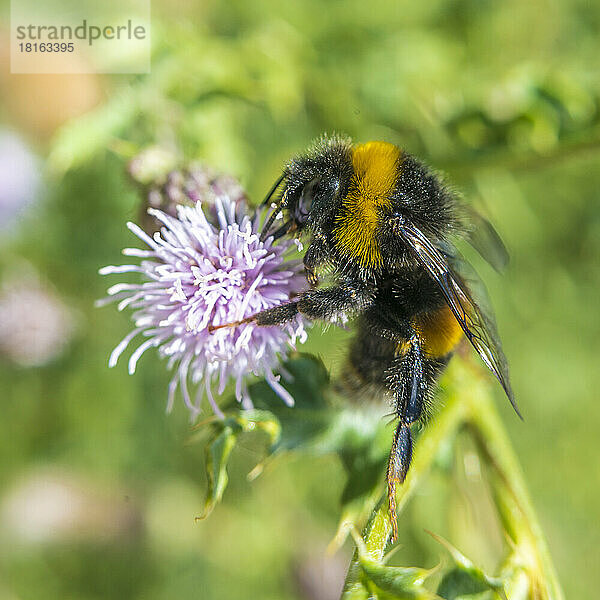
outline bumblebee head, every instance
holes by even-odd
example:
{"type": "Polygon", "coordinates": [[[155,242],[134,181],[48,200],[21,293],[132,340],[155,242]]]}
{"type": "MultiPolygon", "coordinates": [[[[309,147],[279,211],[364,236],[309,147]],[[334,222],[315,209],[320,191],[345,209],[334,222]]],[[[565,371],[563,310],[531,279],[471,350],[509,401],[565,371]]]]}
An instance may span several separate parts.
{"type": "Polygon", "coordinates": [[[283,211],[284,224],[272,234],[277,238],[289,232],[304,232],[317,233],[329,227],[332,222],[344,196],[347,192],[353,172],[351,158],[352,144],[350,139],[342,136],[328,136],[324,135],[304,154],[294,157],[286,166],[282,176],[276,183],[272,193],[283,183],[283,188],[275,207],[275,211],[263,229],[263,236],[265,236],[278,212],[283,211]]]}
{"type": "Polygon", "coordinates": [[[284,173],[285,185],[283,195],[286,215],[293,223],[292,227],[299,231],[306,229],[314,233],[318,231],[332,220],[348,188],[352,174],[352,164],[351,160],[352,144],[349,138],[334,136],[323,136],[304,154],[293,158],[286,167],[284,173]]]}

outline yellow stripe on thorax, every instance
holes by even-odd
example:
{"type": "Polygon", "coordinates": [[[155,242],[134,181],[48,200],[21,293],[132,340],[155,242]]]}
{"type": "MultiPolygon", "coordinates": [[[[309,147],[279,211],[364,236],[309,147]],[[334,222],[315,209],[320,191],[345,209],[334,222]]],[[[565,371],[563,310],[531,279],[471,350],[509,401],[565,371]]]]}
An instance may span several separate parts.
{"type": "Polygon", "coordinates": [[[357,260],[363,266],[381,266],[382,258],[379,246],[375,237],[380,209],[391,207],[390,196],[397,182],[398,168],[401,152],[397,146],[384,142],[370,142],[354,146],[352,154],[353,174],[347,195],[343,201],[342,209],[336,220],[335,234],[338,246],[347,254],[357,260]]]}

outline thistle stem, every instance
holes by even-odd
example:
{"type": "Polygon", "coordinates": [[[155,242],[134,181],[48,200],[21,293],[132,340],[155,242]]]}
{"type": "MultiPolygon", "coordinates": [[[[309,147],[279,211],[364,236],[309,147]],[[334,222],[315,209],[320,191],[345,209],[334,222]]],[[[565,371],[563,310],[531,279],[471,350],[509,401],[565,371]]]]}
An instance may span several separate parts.
{"type": "Polygon", "coordinates": [[[470,420],[468,424],[481,451],[496,476],[493,486],[499,515],[506,530],[516,544],[527,548],[532,570],[539,574],[539,597],[550,600],[564,600],[564,596],[556,573],[542,529],[530,498],[520,465],[489,394],[483,392],[479,398],[470,398],[470,420]]]}

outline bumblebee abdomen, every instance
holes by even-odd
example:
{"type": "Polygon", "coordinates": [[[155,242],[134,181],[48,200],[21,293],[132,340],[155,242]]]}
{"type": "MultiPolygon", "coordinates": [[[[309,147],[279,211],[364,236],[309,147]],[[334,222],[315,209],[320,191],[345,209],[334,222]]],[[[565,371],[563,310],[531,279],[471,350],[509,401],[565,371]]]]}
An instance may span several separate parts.
{"type": "Polygon", "coordinates": [[[397,185],[402,161],[402,151],[395,145],[384,142],[370,142],[357,145],[352,149],[352,161],[353,173],[347,194],[343,201],[341,209],[335,220],[334,236],[337,245],[342,253],[357,261],[363,267],[377,268],[383,266],[383,258],[376,234],[380,221],[382,210],[391,208],[392,203],[391,196],[397,185]]]}
{"type": "Polygon", "coordinates": [[[462,338],[463,334],[462,329],[448,306],[445,306],[436,311],[423,313],[415,317],[412,321],[412,325],[422,341],[423,350],[426,355],[433,358],[441,358],[452,352],[462,338]]]}

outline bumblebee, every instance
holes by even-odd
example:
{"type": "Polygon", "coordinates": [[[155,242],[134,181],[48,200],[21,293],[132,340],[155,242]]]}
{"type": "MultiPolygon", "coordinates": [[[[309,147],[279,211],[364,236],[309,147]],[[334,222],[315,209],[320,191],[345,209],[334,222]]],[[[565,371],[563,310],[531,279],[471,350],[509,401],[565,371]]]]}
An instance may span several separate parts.
{"type": "Polygon", "coordinates": [[[412,456],[411,426],[421,420],[434,392],[436,383],[463,336],[467,338],[502,386],[513,407],[520,416],[510,384],[508,368],[489,305],[478,292],[480,288],[469,267],[452,244],[453,237],[464,236],[497,268],[508,256],[491,224],[464,206],[455,193],[424,164],[395,145],[380,141],[357,144],[342,136],[321,137],[308,152],[291,159],[265,199],[274,209],[263,228],[262,237],[305,234],[309,241],[303,261],[311,288],[294,300],[226,326],[252,322],[260,326],[282,325],[301,314],[309,319],[337,322],[353,318],[357,325],[342,378],[347,390],[371,388],[390,396],[397,422],[388,464],[387,487],[393,540],[397,537],[395,488],[406,479],[412,456]],[[319,289],[319,275],[328,270],[333,284],[319,289]]]}

